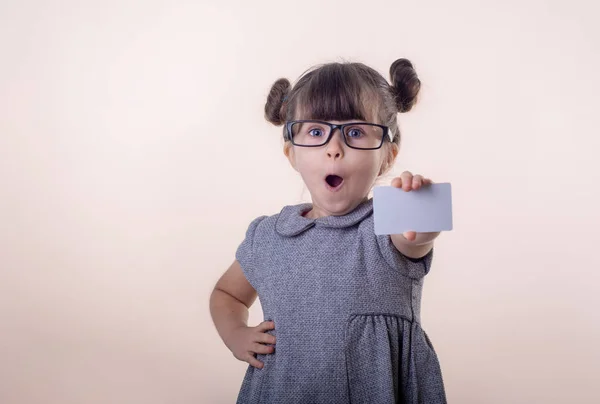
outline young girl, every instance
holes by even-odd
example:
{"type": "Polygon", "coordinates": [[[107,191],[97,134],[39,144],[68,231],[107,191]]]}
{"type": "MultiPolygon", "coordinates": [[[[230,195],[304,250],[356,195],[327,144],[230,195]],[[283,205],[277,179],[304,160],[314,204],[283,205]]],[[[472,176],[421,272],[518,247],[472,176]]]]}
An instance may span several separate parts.
{"type": "MultiPolygon", "coordinates": [[[[330,63],[311,70],[301,77],[293,88],[285,78],[273,83],[265,108],[266,119],[275,125],[283,125],[284,151],[291,165],[302,177],[311,196],[312,203],[284,207],[279,214],[258,217],[250,223],[244,240],[237,250],[236,259],[215,286],[210,303],[212,317],[219,334],[236,358],[250,363],[238,395],[238,403],[328,403],[371,403],[446,403],[444,386],[436,352],[421,326],[420,303],[424,277],[430,270],[433,242],[439,233],[409,233],[387,236],[374,235],[373,205],[368,196],[376,180],[392,168],[401,143],[396,114],[413,108],[421,83],[408,59],[398,59],[390,67],[391,85],[374,69],[359,63],[330,63]],[[255,327],[247,326],[248,310],[259,295],[265,321],[255,327]]],[[[407,192],[432,183],[421,176],[405,172],[391,183],[407,192]]]]}

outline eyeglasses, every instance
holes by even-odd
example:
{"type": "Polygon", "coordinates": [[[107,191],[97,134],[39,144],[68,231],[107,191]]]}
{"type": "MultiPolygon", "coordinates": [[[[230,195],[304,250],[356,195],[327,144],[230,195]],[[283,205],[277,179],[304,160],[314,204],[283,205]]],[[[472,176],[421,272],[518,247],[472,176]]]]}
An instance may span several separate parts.
{"type": "Polygon", "coordinates": [[[304,147],[318,147],[327,144],[331,139],[335,129],[340,129],[345,143],[349,148],[364,150],[373,150],[381,148],[386,139],[391,142],[393,139],[392,135],[388,127],[376,124],[359,122],[342,124],[333,124],[328,122],[315,120],[299,120],[286,122],[286,140],[291,141],[294,145],[304,147]]]}

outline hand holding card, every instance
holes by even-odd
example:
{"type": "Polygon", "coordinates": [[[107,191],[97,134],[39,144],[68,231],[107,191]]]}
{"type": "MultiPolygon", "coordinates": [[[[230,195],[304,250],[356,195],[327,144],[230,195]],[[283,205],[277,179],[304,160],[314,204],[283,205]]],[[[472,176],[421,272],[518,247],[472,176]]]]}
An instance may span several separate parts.
{"type": "Polygon", "coordinates": [[[386,234],[402,234],[408,232],[436,232],[453,230],[452,213],[451,183],[433,184],[429,181],[424,181],[422,186],[417,189],[408,188],[408,193],[406,187],[403,183],[402,189],[392,186],[375,188],[373,192],[375,234],[379,235],[386,234]]]}

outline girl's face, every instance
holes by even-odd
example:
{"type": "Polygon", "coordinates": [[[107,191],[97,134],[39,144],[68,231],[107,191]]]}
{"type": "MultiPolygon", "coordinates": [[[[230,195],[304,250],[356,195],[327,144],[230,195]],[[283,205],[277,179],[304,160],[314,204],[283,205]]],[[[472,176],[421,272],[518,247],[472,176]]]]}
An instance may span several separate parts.
{"type": "MultiPolygon", "coordinates": [[[[313,209],[307,213],[307,217],[314,218],[333,215],[343,215],[350,212],[366,199],[377,178],[395,159],[398,149],[396,145],[386,141],[380,149],[372,150],[362,150],[351,148],[347,146],[339,129],[336,129],[328,143],[319,147],[306,147],[296,146],[287,141],[284,151],[294,169],[300,173],[311,195],[313,205],[313,209]]],[[[347,123],[351,121],[328,121],[337,124],[347,123]]]]}

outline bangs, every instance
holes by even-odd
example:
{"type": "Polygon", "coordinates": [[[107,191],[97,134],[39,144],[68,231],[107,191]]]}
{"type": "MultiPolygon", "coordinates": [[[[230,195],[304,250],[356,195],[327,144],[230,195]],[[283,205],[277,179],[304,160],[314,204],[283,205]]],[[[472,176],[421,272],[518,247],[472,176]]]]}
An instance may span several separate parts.
{"type": "Polygon", "coordinates": [[[341,121],[357,120],[366,121],[376,119],[375,109],[376,90],[354,71],[347,69],[340,65],[330,65],[313,72],[306,77],[306,81],[297,95],[295,102],[296,106],[294,119],[307,119],[341,121]]]}

